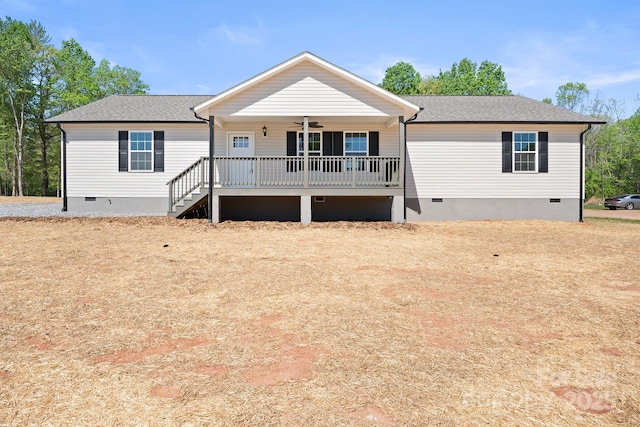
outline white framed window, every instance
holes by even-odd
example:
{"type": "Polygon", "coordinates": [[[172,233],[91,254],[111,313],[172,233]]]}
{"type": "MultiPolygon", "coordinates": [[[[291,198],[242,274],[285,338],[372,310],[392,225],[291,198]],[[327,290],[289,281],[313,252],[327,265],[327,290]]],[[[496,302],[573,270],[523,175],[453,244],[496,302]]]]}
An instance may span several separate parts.
{"type": "Polygon", "coordinates": [[[250,141],[248,140],[250,139],[248,135],[234,135],[232,138],[232,147],[235,148],[249,148],[250,141]]]}
{"type": "Polygon", "coordinates": [[[537,132],[513,132],[513,172],[538,172],[538,141],[537,132]]]}
{"type": "MultiPolygon", "coordinates": [[[[365,157],[368,155],[368,132],[344,132],[344,156],[365,157]]],[[[352,170],[353,167],[360,171],[366,169],[366,162],[360,160],[356,160],[355,163],[350,160],[346,160],[346,170],[352,170]]]]}
{"type": "MultiPolygon", "coordinates": [[[[322,151],[322,143],[321,132],[308,132],[308,156],[313,157],[321,156],[322,151]]],[[[298,155],[303,157],[304,153],[303,149],[304,145],[303,136],[304,138],[304,132],[298,132],[298,155]]],[[[320,170],[320,160],[316,159],[317,160],[309,160],[309,170],[320,170]]]]}
{"type": "MultiPolygon", "coordinates": [[[[308,156],[321,156],[322,143],[321,132],[308,132],[308,156]]],[[[303,142],[304,132],[298,132],[298,155],[303,157],[304,153],[303,149],[304,145],[304,140],[303,142]]]]}
{"type": "Polygon", "coordinates": [[[153,131],[129,131],[129,171],[148,172],[153,172],[153,131]]]}

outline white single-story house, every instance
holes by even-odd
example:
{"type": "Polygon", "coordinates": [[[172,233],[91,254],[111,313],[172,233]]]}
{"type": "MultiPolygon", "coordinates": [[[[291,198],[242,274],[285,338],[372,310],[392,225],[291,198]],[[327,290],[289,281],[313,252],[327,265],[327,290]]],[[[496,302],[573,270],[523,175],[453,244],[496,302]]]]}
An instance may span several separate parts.
{"type": "Polygon", "coordinates": [[[585,132],[602,121],[520,96],[398,96],[306,51],[216,96],[183,96],[125,95],[108,97],[48,119],[62,129],[63,199],[68,211],[106,211],[147,215],[206,216],[214,223],[225,219],[284,220],[308,222],[343,219],[400,221],[482,219],[540,219],[581,221],[584,189],[583,140],[585,132]]]}

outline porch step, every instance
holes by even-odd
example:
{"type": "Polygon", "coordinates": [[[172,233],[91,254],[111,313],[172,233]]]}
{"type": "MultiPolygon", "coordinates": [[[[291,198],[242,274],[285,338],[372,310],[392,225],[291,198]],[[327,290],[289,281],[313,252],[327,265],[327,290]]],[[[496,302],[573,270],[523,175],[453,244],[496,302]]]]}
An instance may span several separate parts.
{"type": "Polygon", "coordinates": [[[181,200],[174,205],[173,210],[167,212],[168,215],[177,218],[181,218],[185,215],[189,213],[198,203],[208,196],[208,188],[204,187],[198,189],[186,196],[181,200]]]}

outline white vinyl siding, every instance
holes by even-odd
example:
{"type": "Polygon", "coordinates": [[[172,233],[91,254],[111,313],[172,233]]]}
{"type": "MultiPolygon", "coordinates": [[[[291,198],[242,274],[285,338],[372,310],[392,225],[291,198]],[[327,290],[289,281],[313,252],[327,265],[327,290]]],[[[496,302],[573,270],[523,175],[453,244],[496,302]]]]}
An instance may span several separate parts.
{"type": "Polygon", "coordinates": [[[199,157],[208,155],[208,129],[206,125],[145,124],[85,124],[81,125],[69,124],[64,125],[67,135],[67,188],[69,197],[168,197],[167,182],[196,161],[199,157]],[[164,155],[165,167],[164,172],[144,173],[133,173],[119,172],[118,163],[118,130],[133,130],[151,126],[156,130],[163,130],[165,134],[164,155]]]}
{"type": "Polygon", "coordinates": [[[342,77],[309,63],[303,63],[298,66],[274,76],[228,99],[209,110],[208,114],[216,116],[285,116],[300,117],[304,116],[379,117],[396,117],[403,114],[402,110],[398,105],[356,85],[342,77]]]}
{"type": "MultiPolygon", "coordinates": [[[[286,156],[286,131],[300,131],[300,127],[291,122],[252,122],[246,123],[226,122],[224,129],[215,128],[215,156],[228,156],[226,136],[227,132],[253,132],[258,135],[255,139],[255,156],[286,156]],[[267,126],[268,132],[267,138],[262,136],[262,126],[267,126]]],[[[388,129],[384,123],[350,122],[338,123],[327,121],[317,120],[325,127],[318,129],[311,129],[312,132],[338,131],[343,132],[355,129],[379,132],[379,155],[384,157],[389,156],[399,156],[399,133],[398,126],[393,126],[388,129]]]]}
{"type": "Polygon", "coordinates": [[[578,198],[580,181],[580,155],[579,134],[584,128],[580,125],[540,125],[539,131],[549,131],[548,157],[549,161],[549,173],[533,174],[502,173],[502,149],[501,132],[531,131],[531,125],[462,125],[458,124],[444,125],[413,124],[407,127],[407,148],[408,152],[406,185],[408,198],[578,198]]]}

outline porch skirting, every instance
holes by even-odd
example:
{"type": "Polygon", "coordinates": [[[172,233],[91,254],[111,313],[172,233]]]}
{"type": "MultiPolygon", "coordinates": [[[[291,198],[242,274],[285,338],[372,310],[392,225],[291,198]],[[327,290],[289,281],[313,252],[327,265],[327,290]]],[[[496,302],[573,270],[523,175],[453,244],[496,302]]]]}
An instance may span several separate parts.
{"type": "Polygon", "coordinates": [[[117,215],[146,216],[166,216],[167,212],[168,197],[67,197],[67,207],[69,212],[106,213],[117,215]]]}
{"type": "Polygon", "coordinates": [[[214,196],[214,209],[212,217],[213,222],[228,220],[256,220],[301,222],[305,224],[318,221],[385,221],[404,222],[404,217],[402,201],[397,199],[402,196],[312,196],[308,195],[294,196],[214,196]],[[396,209],[399,204],[402,209],[396,209]]]}
{"type": "Polygon", "coordinates": [[[580,200],[573,198],[560,198],[556,199],[544,198],[525,198],[521,199],[509,198],[480,199],[475,198],[406,198],[406,213],[408,221],[434,221],[457,220],[500,220],[531,219],[566,221],[578,221],[581,207],[580,200]]]}

